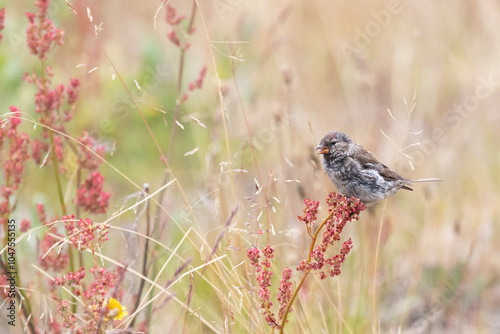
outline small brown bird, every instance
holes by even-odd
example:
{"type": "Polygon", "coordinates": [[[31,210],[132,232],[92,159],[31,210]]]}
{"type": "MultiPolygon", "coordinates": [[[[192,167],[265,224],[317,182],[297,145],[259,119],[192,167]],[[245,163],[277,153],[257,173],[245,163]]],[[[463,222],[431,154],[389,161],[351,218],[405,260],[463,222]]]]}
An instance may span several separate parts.
{"type": "Polygon", "coordinates": [[[360,145],[352,141],[346,134],[339,132],[329,132],[321,141],[317,149],[323,156],[323,168],[340,193],[346,196],[352,196],[358,198],[366,205],[373,204],[395,193],[400,189],[413,190],[410,183],[442,181],[440,179],[434,178],[414,180],[410,180],[402,177],[380,162],[368,151],[360,145]]]}

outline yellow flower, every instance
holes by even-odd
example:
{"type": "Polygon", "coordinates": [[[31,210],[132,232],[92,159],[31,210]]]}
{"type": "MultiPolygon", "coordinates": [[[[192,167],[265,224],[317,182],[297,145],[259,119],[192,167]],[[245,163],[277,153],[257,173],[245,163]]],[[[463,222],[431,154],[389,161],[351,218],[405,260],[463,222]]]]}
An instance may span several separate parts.
{"type": "Polygon", "coordinates": [[[108,311],[107,313],[109,318],[111,318],[114,320],[122,320],[124,316],[128,316],[128,312],[126,311],[126,307],[121,305],[119,301],[113,298],[110,298],[107,307],[108,311]]]}

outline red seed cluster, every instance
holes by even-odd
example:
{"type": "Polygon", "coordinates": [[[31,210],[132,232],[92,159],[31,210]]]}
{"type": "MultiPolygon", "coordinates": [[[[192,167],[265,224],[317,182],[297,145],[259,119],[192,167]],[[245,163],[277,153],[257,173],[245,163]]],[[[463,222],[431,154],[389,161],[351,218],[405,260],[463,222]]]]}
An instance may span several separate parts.
{"type": "Polygon", "coordinates": [[[86,211],[93,213],[105,213],[108,207],[109,203],[110,193],[103,191],[103,185],[104,179],[101,173],[97,171],[95,171],[88,175],[86,179],[77,190],[76,204],[81,207],[86,211]]]}
{"type": "Polygon", "coordinates": [[[28,27],[26,33],[27,43],[32,54],[37,56],[41,60],[45,60],[47,57],[47,53],[54,44],[61,45],[63,42],[64,30],[60,28],[56,28],[53,22],[47,18],[48,7],[49,5],[49,0],[37,0],[35,4],[38,10],[36,14],[34,13],[27,12],[26,16],[28,19],[28,27]]]}
{"type": "MultiPolygon", "coordinates": [[[[352,242],[350,238],[344,242],[339,253],[332,256],[324,255],[332,244],[341,239],[341,234],[347,222],[359,219],[359,213],[367,207],[358,199],[353,197],[349,198],[336,193],[330,193],[327,199],[327,204],[329,208],[330,217],[325,223],[326,230],[323,232],[321,243],[314,248],[310,255],[310,261],[306,260],[302,260],[296,268],[298,271],[309,272],[314,271],[318,272],[323,280],[328,276],[334,277],[340,274],[340,268],[346,257],[352,247],[352,242]]],[[[311,216],[310,211],[316,207],[312,205],[310,200],[305,200],[306,206],[304,212],[311,216]]],[[[308,219],[308,224],[313,223],[308,219]]]]}
{"type": "Polygon", "coordinates": [[[94,251],[101,246],[104,241],[107,241],[107,236],[109,232],[109,224],[94,224],[92,220],[88,219],[80,219],[76,224],[75,222],[74,215],[62,217],[69,237],[70,244],[82,252],[88,249],[94,251]]]}

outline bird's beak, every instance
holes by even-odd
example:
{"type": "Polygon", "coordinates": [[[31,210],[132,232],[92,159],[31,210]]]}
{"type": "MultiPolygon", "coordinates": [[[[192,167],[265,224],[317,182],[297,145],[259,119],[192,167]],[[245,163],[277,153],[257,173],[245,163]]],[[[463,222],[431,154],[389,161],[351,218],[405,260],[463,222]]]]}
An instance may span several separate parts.
{"type": "Polygon", "coordinates": [[[317,150],[319,150],[319,154],[326,154],[330,152],[330,149],[327,147],[318,146],[316,149],[317,150]]]}

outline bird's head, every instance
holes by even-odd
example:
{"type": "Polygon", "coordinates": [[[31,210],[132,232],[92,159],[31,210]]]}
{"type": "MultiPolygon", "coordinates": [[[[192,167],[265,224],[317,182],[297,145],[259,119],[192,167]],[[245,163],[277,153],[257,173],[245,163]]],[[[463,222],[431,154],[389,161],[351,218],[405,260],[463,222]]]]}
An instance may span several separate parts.
{"type": "Polygon", "coordinates": [[[346,134],[339,132],[331,132],[321,139],[319,146],[315,149],[319,151],[319,154],[323,155],[325,159],[330,159],[338,157],[344,155],[349,151],[350,145],[352,141],[346,134]]]}

